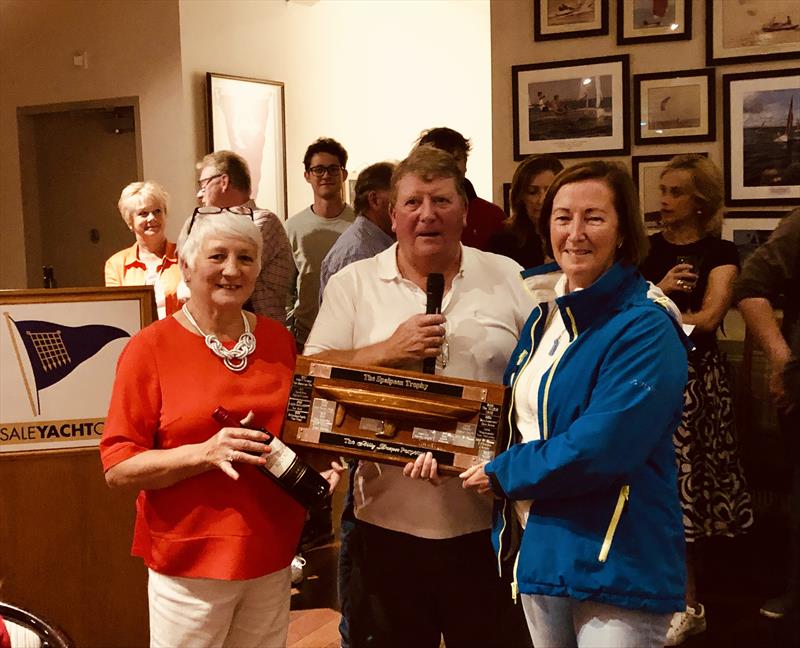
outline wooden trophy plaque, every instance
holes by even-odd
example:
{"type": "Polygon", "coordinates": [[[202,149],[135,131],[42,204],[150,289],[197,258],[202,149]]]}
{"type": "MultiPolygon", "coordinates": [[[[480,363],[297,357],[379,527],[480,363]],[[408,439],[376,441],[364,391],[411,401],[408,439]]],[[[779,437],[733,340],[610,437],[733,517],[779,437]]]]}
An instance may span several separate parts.
{"type": "Polygon", "coordinates": [[[496,453],[505,447],[509,390],[501,385],[451,377],[378,367],[361,367],[300,356],[297,361],[283,432],[283,440],[290,444],[383,463],[404,464],[429,450],[436,459],[441,473],[458,473],[475,464],[493,459],[496,453]]]}

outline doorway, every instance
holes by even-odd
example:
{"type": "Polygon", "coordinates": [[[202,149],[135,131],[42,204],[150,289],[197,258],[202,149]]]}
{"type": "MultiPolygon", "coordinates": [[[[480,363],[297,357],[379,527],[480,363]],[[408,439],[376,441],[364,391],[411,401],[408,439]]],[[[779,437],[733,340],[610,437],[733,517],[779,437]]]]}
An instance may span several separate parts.
{"type": "Polygon", "coordinates": [[[18,108],[21,174],[26,253],[27,284],[29,288],[42,287],[42,266],[52,266],[56,287],[95,287],[104,285],[104,265],[107,258],[117,251],[132,244],[133,238],[116,207],[123,186],[142,177],[138,97],[18,108]]]}

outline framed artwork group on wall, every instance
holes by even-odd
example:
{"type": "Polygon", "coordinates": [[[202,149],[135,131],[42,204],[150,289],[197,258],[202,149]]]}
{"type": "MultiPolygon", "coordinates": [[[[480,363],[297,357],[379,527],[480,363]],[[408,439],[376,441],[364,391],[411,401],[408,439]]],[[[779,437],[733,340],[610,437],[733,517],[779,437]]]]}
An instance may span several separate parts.
{"type": "Polygon", "coordinates": [[[514,160],[520,160],[531,154],[549,153],[562,157],[583,157],[591,155],[624,155],[630,152],[629,119],[629,55],[512,66],[512,81],[514,146],[514,160]]]}
{"type": "Polygon", "coordinates": [[[726,129],[724,134],[726,202],[731,205],[777,205],[800,204],[800,124],[797,119],[800,112],[800,72],[776,70],[723,75],[723,93],[726,129]]]}
{"type": "Polygon", "coordinates": [[[634,114],[637,120],[634,135],[636,145],[698,141],[714,141],[716,134],[715,90],[715,75],[713,69],[698,69],[666,73],[655,73],[634,75],[634,114]]]}
{"type": "Polygon", "coordinates": [[[534,0],[533,5],[534,40],[539,41],[602,35],[608,34],[608,19],[609,7],[608,0],[534,0]]]}
{"type": "Polygon", "coordinates": [[[617,0],[617,45],[691,39],[692,35],[691,19],[692,15],[692,0],[617,0]]]}
{"type": "Polygon", "coordinates": [[[726,0],[706,0],[706,65],[715,65],[796,58],[800,58],[800,4],[795,0],[750,0],[746,2],[726,0]]]}
{"type": "Polygon", "coordinates": [[[209,151],[230,150],[240,154],[247,162],[250,170],[252,185],[252,197],[258,206],[270,209],[282,219],[287,218],[284,98],[284,84],[280,82],[210,73],[206,77],[209,151]]]}

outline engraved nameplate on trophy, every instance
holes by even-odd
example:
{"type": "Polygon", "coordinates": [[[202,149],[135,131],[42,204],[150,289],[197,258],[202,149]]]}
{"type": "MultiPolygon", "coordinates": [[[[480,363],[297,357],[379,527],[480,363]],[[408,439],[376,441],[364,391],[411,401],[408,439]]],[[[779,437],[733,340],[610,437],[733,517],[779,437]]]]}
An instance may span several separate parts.
{"type": "Polygon", "coordinates": [[[430,451],[437,460],[440,472],[457,473],[477,463],[490,460],[505,447],[509,390],[501,385],[444,376],[377,367],[360,367],[298,356],[283,431],[283,439],[290,444],[323,450],[345,456],[401,465],[413,460],[420,454],[430,451]]]}

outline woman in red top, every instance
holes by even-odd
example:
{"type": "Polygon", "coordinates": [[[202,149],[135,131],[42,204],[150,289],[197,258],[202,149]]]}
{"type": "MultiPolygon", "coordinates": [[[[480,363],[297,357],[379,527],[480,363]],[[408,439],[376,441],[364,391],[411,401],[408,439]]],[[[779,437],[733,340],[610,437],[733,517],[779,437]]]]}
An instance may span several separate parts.
{"type": "MultiPolygon", "coordinates": [[[[150,646],[284,646],[289,621],[290,567],[305,517],[304,508],[258,470],[268,449],[264,432],[242,428],[220,428],[210,416],[219,405],[243,419],[242,423],[279,433],[295,364],[295,344],[289,332],[275,321],[242,310],[261,267],[261,235],[249,216],[221,209],[219,214],[196,214],[184,227],[178,242],[181,270],[192,297],[176,315],[157,322],[135,335],[120,356],[110,408],[101,443],[101,457],[109,486],[139,489],[132,554],[143,558],[149,569],[150,646]]],[[[325,474],[333,489],[338,479],[338,466],[325,474]]]]}

